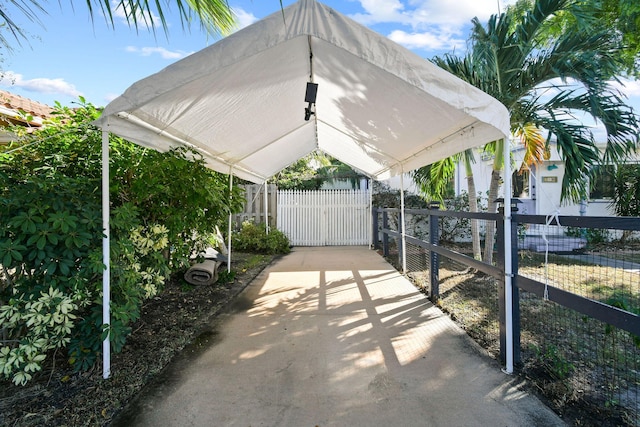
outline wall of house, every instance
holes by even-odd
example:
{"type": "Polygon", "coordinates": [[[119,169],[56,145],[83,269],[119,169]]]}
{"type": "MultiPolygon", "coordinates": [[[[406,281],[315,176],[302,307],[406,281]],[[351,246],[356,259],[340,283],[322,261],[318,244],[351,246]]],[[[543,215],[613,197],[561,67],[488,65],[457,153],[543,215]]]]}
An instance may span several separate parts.
{"type": "MultiPolygon", "coordinates": [[[[524,213],[546,215],[557,212],[561,215],[570,215],[607,216],[614,215],[608,199],[590,200],[583,206],[579,204],[560,203],[563,176],[565,168],[556,149],[552,149],[548,160],[534,167],[530,172],[529,192],[522,194],[519,210],[524,213]]],[[[475,180],[476,190],[486,198],[489,187],[493,162],[493,156],[476,149],[476,163],[472,165],[475,180]]],[[[464,191],[468,191],[463,164],[457,168],[455,186],[457,195],[464,191]]],[[[512,167],[514,171],[519,169],[522,163],[524,155],[524,147],[514,147],[512,151],[512,167]]],[[[500,188],[500,195],[504,191],[500,188]]]]}

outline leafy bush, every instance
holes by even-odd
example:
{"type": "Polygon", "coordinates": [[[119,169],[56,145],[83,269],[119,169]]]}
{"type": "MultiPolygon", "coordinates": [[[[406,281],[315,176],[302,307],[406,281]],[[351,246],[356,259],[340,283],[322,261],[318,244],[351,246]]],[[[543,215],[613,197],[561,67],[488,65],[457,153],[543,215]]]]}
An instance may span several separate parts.
{"type": "Polygon", "coordinates": [[[141,303],[161,290],[167,276],[187,265],[191,254],[207,246],[218,225],[224,224],[230,212],[240,211],[241,191],[237,186],[230,196],[227,177],[207,169],[202,158],[186,149],[162,153],[142,148],[114,136],[110,136],[111,216],[111,326],[102,325],[102,278],[101,163],[101,131],[90,124],[99,116],[99,111],[90,104],[83,104],[75,111],[57,105],[55,120],[43,129],[28,133],[19,128],[14,130],[20,137],[20,142],[0,151],[0,339],[0,375],[24,385],[42,366],[48,352],[66,349],[69,361],[78,369],[86,369],[92,366],[100,354],[102,340],[109,334],[113,351],[120,351],[130,331],[130,324],[139,318],[141,303]]]}
{"type": "Polygon", "coordinates": [[[257,224],[246,220],[242,225],[241,230],[232,235],[233,246],[239,251],[269,254],[285,254],[290,252],[290,248],[289,241],[286,235],[277,229],[271,229],[267,235],[265,223],[257,224]]]}
{"type": "Polygon", "coordinates": [[[566,236],[577,237],[582,237],[586,238],[588,244],[593,245],[610,242],[612,239],[612,234],[609,230],[605,229],[588,228],[570,227],[566,227],[565,232],[566,236]]]}

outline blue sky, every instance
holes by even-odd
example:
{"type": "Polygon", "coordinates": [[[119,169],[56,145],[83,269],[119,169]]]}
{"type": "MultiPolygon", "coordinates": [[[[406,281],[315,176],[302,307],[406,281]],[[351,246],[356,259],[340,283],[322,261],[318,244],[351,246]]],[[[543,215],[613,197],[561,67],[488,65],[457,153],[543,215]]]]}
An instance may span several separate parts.
{"type": "MultiPolygon", "coordinates": [[[[1,68],[4,74],[0,82],[0,88],[40,102],[52,105],[56,101],[69,106],[81,95],[96,106],[104,106],[137,80],[159,71],[170,64],[215,42],[216,38],[206,34],[196,25],[185,32],[174,8],[165,11],[169,25],[169,34],[157,27],[156,34],[144,28],[137,31],[129,27],[121,16],[116,15],[113,29],[98,11],[91,22],[85,1],[47,3],[48,14],[41,16],[41,24],[32,23],[16,12],[11,14],[29,36],[20,46],[16,44],[14,53],[4,52],[1,68]]],[[[464,52],[470,21],[475,15],[483,21],[514,0],[350,0],[340,1],[324,0],[325,4],[399,43],[426,58],[454,50],[464,52]]],[[[280,0],[228,0],[238,17],[240,28],[280,9],[280,0]]],[[[629,103],[640,110],[640,85],[638,81],[628,82],[623,92],[629,96],[629,103]]],[[[284,0],[285,7],[293,0],[284,0]]]]}

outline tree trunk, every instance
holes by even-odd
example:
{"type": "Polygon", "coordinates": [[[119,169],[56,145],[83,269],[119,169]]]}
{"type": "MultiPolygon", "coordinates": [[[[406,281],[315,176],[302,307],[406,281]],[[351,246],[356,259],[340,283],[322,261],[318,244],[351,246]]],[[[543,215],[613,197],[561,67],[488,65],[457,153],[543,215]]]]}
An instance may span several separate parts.
{"type": "MultiPolygon", "coordinates": [[[[497,142],[496,140],[494,161],[488,195],[488,207],[487,211],[490,213],[496,213],[497,209],[497,202],[499,187],[500,187],[501,175],[504,165],[504,151],[508,146],[503,138],[497,142]]],[[[484,254],[484,262],[492,265],[493,257],[493,250],[495,235],[496,224],[492,221],[488,221],[486,227],[486,232],[484,254]]]]}
{"type": "MultiPolygon", "coordinates": [[[[468,158],[466,158],[465,163],[466,177],[468,190],[469,204],[469,208],[470,212],[478,212],[477,194],[471,164],[468,158]]],[[[480,238],[478,220],[476,219],[471,219],[471,232],[473,253],[474,259],[481,260],[482,256],[480,244],[480,238]]]]}
{"type": "MultiPolygon", "coordinates": [[[[492,172],[488,197],[488,212],[493,213],[497,212],[497,202],[499,186],[500,186],[501,170],[494,169],[492,172]]],[[[492,265],[493,257],[493,250],[496,225],[494,221],[488,221],[486,225],[486,232],[484,252],[484,262],[492,265]]]]}

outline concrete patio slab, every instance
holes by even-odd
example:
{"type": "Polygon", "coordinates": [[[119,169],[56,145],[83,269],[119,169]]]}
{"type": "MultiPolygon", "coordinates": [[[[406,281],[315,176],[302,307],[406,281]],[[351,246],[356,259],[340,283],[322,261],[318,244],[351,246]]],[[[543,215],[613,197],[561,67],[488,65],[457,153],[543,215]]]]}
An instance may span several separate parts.
{"type": "Polygon", "coordinates": [[[112,425],[145,426],[537,426],[558,426],[566,424],[535,397],[527,393],[519,379],[503,374],[497,362],[484,354],[466,334],[378,254],[363,247],[324,247],[320,248],[298,248],[263,271],[240,296],[231,311],[213,324],[211,333],[203,337],[211,343],[202,350],[177,359],[159,381],[147,389],[112,425]]]}

